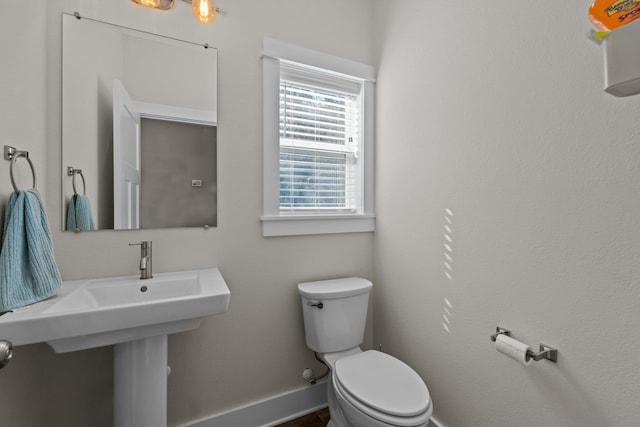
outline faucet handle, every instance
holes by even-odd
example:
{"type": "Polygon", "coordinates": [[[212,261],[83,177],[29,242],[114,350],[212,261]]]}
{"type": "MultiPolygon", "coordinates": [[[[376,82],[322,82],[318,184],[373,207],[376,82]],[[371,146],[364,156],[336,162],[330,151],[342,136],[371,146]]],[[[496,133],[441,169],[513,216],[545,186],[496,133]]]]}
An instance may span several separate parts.
{"type": "Polygon", "coordinates": [[[142,247],[142,249],[144,249],[149,247],[152,245],[152,241],[140,241],[142,242],[134,243],[129,243],[129,246],[134,246],[138,245],[142,247]]]}

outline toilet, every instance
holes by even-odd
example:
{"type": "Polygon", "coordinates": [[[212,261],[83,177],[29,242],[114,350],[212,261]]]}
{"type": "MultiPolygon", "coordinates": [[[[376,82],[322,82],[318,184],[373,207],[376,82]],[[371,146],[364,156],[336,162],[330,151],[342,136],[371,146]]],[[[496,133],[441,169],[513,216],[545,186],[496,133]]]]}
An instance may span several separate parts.
{"type": "Polygon", "coordinates": [[[318,354],[331,370],[327,387],[330,416],[329,427],[427,427],[433,410],[428,389],[419,375],[405,363],[387,354],[374,350],[362,351],[359,347],[363,340],[368,304],[372,283],[364,278],[351,277],[338,279],[301,283],[297,287],[301,297],[307,346],[318,354]]]}

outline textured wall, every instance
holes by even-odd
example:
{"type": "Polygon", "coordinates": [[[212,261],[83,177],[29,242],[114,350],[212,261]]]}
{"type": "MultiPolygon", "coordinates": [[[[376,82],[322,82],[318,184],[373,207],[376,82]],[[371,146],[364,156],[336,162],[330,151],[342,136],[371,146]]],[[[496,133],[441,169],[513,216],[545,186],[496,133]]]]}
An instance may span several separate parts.
{"type": "Polygon", "coordinates": [[[569,427],[630,427],[640,425],[637,398],[640,394],[640,372],[638,368],[640,309],[640,97],[617,99],[603,92],[602,49],[586,39],[588,2],[580,0],[523,2],[443,2],[409,1],[376,1],[376,41],[379,56],[377,130],[377,193],[378,215],[375,257],[375,340],[414,366],[427,382],[434,399],[435,416],[449,427],[526,427],[542,425],[569,427]],[[526,368],[496,351],[489,339],[497,324],[512,329],[514,336],[534,346],[541,342],[560,348],[559,364],[542,361],[526,368]]]}
{"type": "MultiPolygon", "coordinates": [[[[262,209],[262,80],[260,55],[263,35],[363,62],[372,62],[371,5],[368,0],[316,2],[307,0],[243,1],[219,1],[219,6],[227,13],[212,26],[205,27],[195,23],[187,4],[178,1],[175,10],[165,12],[144,10],[127,1],[52,0],[27,4],[7,3],[0,17],[3,60],[0,140],[30,149],[39,174],[53,232],[55,254],[64,279],[137,274],[139,250],[126,246],[131,241],[154,240],[154,269],[158,272],[218,266],[226,279],[232,295],[228,314],[207,319],[196,331],[170,337],[169,420],[174,425],[201,418],[304,386],[301,373],[306,366],[320,369],[304,342],[300,304],[295,285],[302,281],[350,275],[372,278],[372,233],[263,239],[259,217],[262,209]],[[61,15],[62,10],[174,37],[205,42],[218,48],[218,228],[135,231],[104,231],[80,234],[59,232],[61,217],[61,15]],[[334,36],[325,39],[316,36],[330,27],[334,36]]],[[[112,350],[108,348],[58,355],[44,345],[18,347],[10,367],[0,371],[0,412],[7,426],[111,426],[112,377],[112,350]]],[[[10,191],[8,180],[0,181],[0,200],[5,201],[10,191]]],[[[8,164],[0,162],[0,172],[7,176],[8,164]]]]}

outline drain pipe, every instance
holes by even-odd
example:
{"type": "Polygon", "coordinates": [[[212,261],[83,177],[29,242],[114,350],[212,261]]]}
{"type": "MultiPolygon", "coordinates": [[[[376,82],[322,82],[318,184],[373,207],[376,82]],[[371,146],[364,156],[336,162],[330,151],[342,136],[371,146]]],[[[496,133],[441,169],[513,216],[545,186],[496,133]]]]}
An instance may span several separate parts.
{"type": "Polygon", "coordinates": [[[326,371],[321,375],[317,377],[313,375],[313,370],[306,368],[303,372],[303,377],[309,384],[314,385],[317,381],[322,379],[328,375],[330,371],[330,369],[326,362],[319,357],[317,352],[314,352],[314,357],[315,355],[316,360],[325,365],[326,371]]]}

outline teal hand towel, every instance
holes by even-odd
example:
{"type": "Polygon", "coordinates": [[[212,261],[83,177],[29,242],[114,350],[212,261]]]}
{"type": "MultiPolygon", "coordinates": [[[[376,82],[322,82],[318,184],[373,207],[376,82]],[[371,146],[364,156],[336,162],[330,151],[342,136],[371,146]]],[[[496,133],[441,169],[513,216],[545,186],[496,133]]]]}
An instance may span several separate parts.
{"type": "Polygon", "coordinates": [[[74,230],[95,230],[92,211],[89,198],[86,196],[76,194],[72,196],[69,202],[67,213],[67,225],[66,229],[69,231],[74,230]]]}
{"type": "Polygon", "coordinates": [[[54,259],[51,237],[44,209],[39,194],[35,189],[12,193],[5,209],[4,232],[2,247],[0,254],[0,312],[7,311],[40,301],[53,295],[61,284],[61,278],[54,259]]]}

